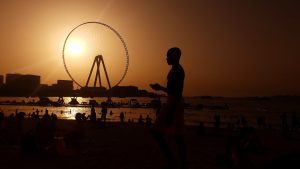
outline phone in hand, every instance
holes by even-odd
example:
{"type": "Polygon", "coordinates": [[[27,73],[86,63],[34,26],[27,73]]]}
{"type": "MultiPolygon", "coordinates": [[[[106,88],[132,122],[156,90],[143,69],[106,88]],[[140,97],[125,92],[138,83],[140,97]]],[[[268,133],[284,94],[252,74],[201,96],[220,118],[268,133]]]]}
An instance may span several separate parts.
{"type": "Polygon", "coordinates": [[[152,83],[151,85],[150,83],[150,87],[155,90],[159,90],[160,85],[156,83],[152,83]]]}

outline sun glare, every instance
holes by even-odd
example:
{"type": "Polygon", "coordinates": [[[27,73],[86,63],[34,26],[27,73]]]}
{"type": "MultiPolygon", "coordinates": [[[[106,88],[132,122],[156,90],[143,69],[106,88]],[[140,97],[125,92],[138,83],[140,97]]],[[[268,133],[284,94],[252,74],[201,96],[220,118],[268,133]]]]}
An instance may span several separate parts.
{"type": "Polygon", "coordinates": [[[78,41],[74,41],[70,42],[70,43],[68,47],[68,52],[72,55],[77,55],[81,54],[83,50],[83,46],[82,43],[81,43],[78,41]]]}

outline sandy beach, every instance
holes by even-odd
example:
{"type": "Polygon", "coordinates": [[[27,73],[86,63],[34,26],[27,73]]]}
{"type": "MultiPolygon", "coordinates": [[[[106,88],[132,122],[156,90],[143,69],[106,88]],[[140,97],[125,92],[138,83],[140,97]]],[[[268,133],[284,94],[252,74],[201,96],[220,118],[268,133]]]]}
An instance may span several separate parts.
{"type": "MultiPolygon", "coordinates": [[[[16,143],[7,142],[5,135],[5,121],[2,123],[0,149],[1,149],[0,162],[1,169],[12,168],[64,168],[93,169],[91,168],[112,169],[118,168],[123,169],[159,169],[164,167],[165,160],[150,132],[151,126],[145,124],[129,123],[108,123],[101,125],[87,121],[81,124],[83,133],[79,139],[70,139],[70,133],[74,132],[77,125],[75,120],[58,120],[56,124],[55,137],[54,142],[34,153],[27,154],[22,147],[24,143],[24,138],[29,131],[34,132],[38,121],[30,119],[25,119],[22,130],[22,135],[16,143]]],[[[226,153],[226,147],[238,132],[238,130],[230,132],[226,129],[222,129],[217,132],[212,128],[206,128],[205,132],[199,133],[197,126],[186,126],[185,138],[186,139],[189,165],[191,169],[206,168],[233,168],[233,166],[229,165],[224,158],[226,153]]],[[[300,159],[299,133],[293,133],[286,137],[281,130],[269,129],[256,129],[254,135],[259,144],[257,144],[257,151],[247,153],[246,157],[249,168],[267,168],[266,165],[275,164],[275,162],[286,163],[277,160],[286,156],[292,156],[289,160],[300,159]]]]}

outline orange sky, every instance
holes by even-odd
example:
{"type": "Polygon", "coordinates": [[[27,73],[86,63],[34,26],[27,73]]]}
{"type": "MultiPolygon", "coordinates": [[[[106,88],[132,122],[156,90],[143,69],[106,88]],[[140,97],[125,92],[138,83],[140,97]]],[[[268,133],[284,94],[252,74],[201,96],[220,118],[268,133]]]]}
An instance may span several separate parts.
{"type": "MultiPolygon", "coordinates": [[[[1,13],[0,50],[0,76],[9,73],[36,74],[41,76],[42,83],[53,84],[58,79],[69,79],[64,69],[62,61],[62,49],[64,41],[69,31],[78,24],[89,21],[99,21],[108,24],[114,28],[122,35],[128,46],[130,58],[130,64],[128,73],[121,85],[134,85],[151,91],[147,84],[155,82],[166,84],[166,75],[169,69],[165,61],[165,54],[168,48],[175,46],[181,47],[183,54],[181,60],[186,72],[184,95],[189,96],[203,95],[226,96],[244,96],[294,94],[300,95],[300,72],[299,67],[300,59],[299,54],[300,24],[299,5],[288,2],[271,2],[255,1],[233,3],[226,1],[222,2],[157,0],[66,0],[62,1],[58,0],[2,0],[0,8],[1,13]]],[[[113,82],[121,73],[123,55],[117,62],[107,60],[109,72],[113,82]]],[[[86,63],[80,62],[76,65],[78,72],[73,71],[75,76],[91,68],[90,59],[86,63]]],[[[108,53],[112,51],[105,48],[108,53]]]]}

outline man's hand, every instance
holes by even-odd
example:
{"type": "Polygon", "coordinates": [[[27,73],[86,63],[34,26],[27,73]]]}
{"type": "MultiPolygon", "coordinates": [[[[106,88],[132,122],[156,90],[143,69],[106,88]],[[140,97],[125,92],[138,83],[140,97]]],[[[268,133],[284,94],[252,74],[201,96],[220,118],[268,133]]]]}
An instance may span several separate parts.
{"type": "Polygon", "coordinates": [[[157,91],[162,89],[162,87],[157,83],[153,84],[150,84],[150,86],[152,89],[157,91]]]}

